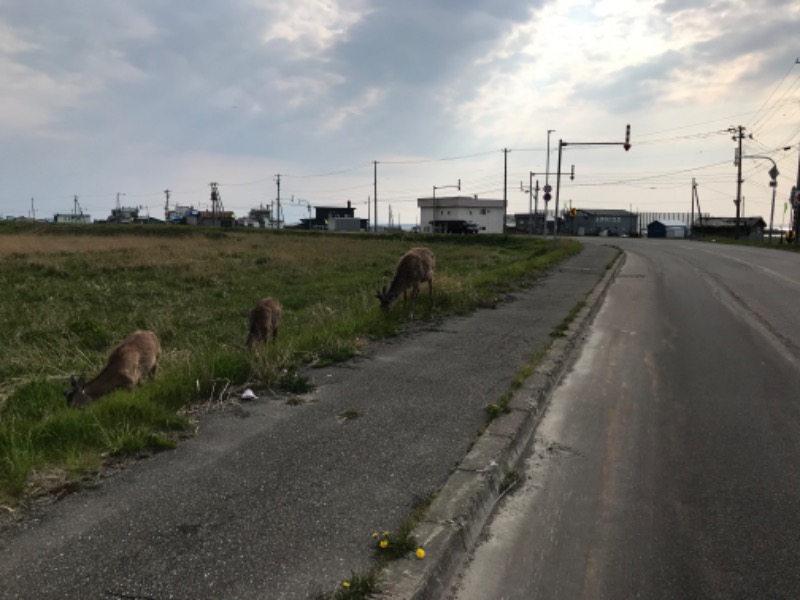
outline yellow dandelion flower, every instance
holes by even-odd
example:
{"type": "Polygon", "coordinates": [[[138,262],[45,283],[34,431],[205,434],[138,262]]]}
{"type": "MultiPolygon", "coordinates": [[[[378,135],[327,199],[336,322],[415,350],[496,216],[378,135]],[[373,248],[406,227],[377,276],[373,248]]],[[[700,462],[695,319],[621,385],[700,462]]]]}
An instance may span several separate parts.
{"type": "Polygon", "coordinates": [[[383,535],[384,537],[388,537],[390,534],[390,532],[388,531],[383,531],[383,535]]]}
{"type": "Polygon", "coordinates": [[[418,559],[423,559],[425,556],[425,552],[422,548],[418,548],[416,551],[416,555],[418,559]]]}
{"type": "Polygon", "coordinates": [[[380,548],[384,548],[388,547],[389,543],[387,539],[386,541],[385,539],[380,541],[380,548]]]}
{"type": "Polygon", "coordinates": [[[377,532],[373,532],[371,536],[373,539],[377,539],[379,537],[379,533],[377,532]]]}
{"type": "Polygon", "coordinates": [[[350,586],[350,582],[349,581],[345,581],[342,583],[342,587],[347,588],[351,587],[350,586]]]}

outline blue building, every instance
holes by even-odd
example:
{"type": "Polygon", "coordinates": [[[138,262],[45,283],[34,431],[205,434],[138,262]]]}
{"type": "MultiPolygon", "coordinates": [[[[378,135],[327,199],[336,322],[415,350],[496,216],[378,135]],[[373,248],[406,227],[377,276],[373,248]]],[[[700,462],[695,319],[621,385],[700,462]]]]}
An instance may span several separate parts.
{"type": "Polygon", "coordinates": [[[688,225],[680,221],[674,220],[655,220],[647,225],[647,234],[648,238],[658,238],[681,239],[688,237],[689,233],[689,229],[688,225]]]}

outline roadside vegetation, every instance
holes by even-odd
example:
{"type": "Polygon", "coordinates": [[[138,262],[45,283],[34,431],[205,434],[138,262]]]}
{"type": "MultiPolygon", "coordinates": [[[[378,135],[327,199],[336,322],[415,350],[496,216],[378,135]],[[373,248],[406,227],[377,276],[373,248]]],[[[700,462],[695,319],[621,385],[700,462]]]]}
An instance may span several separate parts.
{"type": "Polygon", "coordinates": [[[33,494],[69,486],[95,473],[110,459],[172,447],[192,429],[186,412],[205,402],[219,402],[247,388],[296,394],[310,389],[302,369],[346,360],[358,354],[367,341],[398,335],[409,318],[401,300],[388,315],[379,309],[375,291],[390,282],[398,258],[412,246],[427,245],[437,254],[433,301],[428,298],[425,285],[414,311],[415,320],[428,321],[496,304],[508,290],[533,281],[545,268],[580,250],[578,242],[560,239],[559,244],[520,236],[427,236],[416,234],[340,235],[305,232],[250,230],[225,231],[178,227],[0,225],[0,280],[4,281],[0,329],[3,351],[0,355],[0,505],[12,507],[33,494]],[[71,375],[95,376],[104,365],[109,348],[136,329],[151,329],[159,335],[164,353],[157,377],[132,392],[115,392],[82,410],[68,409],[63,396],[71,375]],[[277,343],[248,352],[244,347],[249,309],[263,296],[276,296],[283,305],[283,320],[277,343]]]}

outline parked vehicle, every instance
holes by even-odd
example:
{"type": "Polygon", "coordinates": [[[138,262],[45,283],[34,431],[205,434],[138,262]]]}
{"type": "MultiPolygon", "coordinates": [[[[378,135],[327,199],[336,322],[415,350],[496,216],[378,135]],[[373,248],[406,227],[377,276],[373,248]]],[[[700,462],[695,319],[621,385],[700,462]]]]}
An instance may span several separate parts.
{"type": "Polygon", "coordinates": [[[477,224],[471,221],[463,220],[437,220],[432,222],[433,231],[437,233],[471,234],[477,234],[481,228],[477,224]]]}

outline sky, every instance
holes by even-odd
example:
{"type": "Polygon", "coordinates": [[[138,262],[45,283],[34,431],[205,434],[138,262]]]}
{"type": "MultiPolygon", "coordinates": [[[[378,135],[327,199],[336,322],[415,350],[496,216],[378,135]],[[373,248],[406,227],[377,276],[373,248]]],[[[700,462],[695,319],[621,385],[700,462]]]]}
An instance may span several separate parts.
{"type": "MultiPolygon", "coordinates": [[[[0,216],[50,217],[78,208],[98,220],[107,218],[117,202],[163,219],[167,189],[171,203],[210,209],[210,182],[218,183],[224,208],[242,216],[252,208],[281,204],[286,223],[296,222],[319,206],[354,206],[357,217],[371,218],[377,190],[378,221],[414,224],[419,220],[418,197],[464,195],[508,200],[508,213],[529,212],[533,200],[527,188],[555,184],[560,148],[564,174],[559,192],[560,207],[623,209],[645,212],[690,212],[693,180],[703,213],[734,217],[737,192],[736,137],[742,131],[743,155],[767,157],[742,159],[742,215],[769,218],[772,198],[768,169],[777,166],[775,225],[789,222],[783,207],[797,178],[800,155],[800,5],[796,0],[711,1],[555,0],[149,0],[0,0],[0,216]],[[631,126],[630,151],[622,149],[627,124],[631,126]]],[[[541,190],[536,207],[545,208],[541,190]]]]}

